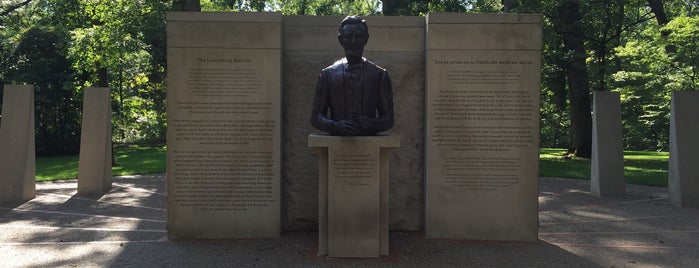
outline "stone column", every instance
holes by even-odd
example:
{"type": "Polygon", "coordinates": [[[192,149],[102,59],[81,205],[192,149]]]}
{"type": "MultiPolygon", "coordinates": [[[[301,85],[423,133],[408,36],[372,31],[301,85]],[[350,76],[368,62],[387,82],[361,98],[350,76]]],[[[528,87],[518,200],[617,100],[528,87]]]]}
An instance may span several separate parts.
{"type": "Polygon", "coordinates": [[[671,204],[680,207],[688,207],[699,208],[699,122],[697,122],[699,117],[699,92],[695,91],[677,91],[672,93],[671,108],[669,163],[669,172],[668,192],[671,204]]]}
{"type": "Polygon", "coordinates": [[[0,129],[0,203],[15,205],[22,203],[35,197],[35,136],[34,113],[34,87],[30,85],[5,85],[3,97],[2,118],[0,129]]]}
{"type": "Polygon", "coordinates": [[[377,257],[381,255],[388,255],[388,223],[389,219],[388,202],[388,158],[390,151],[399,146],[399,137],[394,135],[380,136],[341,137],[317,134],[311,134],[308,138],[308,146],[316,149],[319,161],[319,238],[318,255],[327,255],[331,257],[377,257]]]}
{"type": "Polygon", "coordinates": [[[592,150],[591,169],[591,191],[599,196],[615,196],[624,195],[625,191],[623,155],[623,142],[621,118],[621,111],[620,96],[618,92],[598,91],[594,91],[593,110],[592,150]]]}
{"type": "Polygon", "coordinates": [[[81,134],[81,141],[79,161],[78,184],[78,193],[104,193],[109,191],[112,187],[112,171],[111,166],[112,162],[111,129],[111,107],[110,88],[102,87],[98,88],[94,87],[84,89],[83,112],[81,134]]]}

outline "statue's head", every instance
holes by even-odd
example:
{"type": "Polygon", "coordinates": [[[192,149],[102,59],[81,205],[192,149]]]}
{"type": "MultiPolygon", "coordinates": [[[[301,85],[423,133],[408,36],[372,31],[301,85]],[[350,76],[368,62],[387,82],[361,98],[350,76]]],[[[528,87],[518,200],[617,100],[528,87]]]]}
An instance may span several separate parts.
{"type": "Polygon", "coordinates": [[[359,60],[362,56],[364,47],[368,40],[369,36],[368,31],[368,27],[365,20],[363,20],[358,16],[347,16],[342,22],[339,28],[338,40],[345,50],[345,54],[348,60],[359,60]]]}

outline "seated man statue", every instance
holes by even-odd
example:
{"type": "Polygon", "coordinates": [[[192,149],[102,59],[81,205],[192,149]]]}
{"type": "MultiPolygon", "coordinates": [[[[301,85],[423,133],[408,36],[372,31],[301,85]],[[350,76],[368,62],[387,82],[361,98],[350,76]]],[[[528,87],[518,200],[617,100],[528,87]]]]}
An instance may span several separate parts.
{"type": "Polygon", "coordinates": [[[343,136],[370,136],[389,129],[394,125],[394,119],[393,100],[391,82],[387,71],[362,57],[363,51],[369,37],[367,23],[358,16],[347,16],[340,25],[338,39],[345,52],[345,58],[339,60],[332,65],[323,69],[317,82],[311,118],[312,125],[319,130],[327,132],[332,135],[343,136]]]}

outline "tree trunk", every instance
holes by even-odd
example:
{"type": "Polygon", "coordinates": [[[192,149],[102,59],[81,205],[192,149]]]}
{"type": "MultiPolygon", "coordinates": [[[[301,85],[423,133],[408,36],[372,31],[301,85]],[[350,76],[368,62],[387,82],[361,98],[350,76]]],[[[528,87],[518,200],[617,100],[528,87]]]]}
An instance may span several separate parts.
{"type": "Polygon", "coordinates": [[[559,5],[557,9],[557,15],[554,22],[563,35],[563,39],[566,50],[571,52],[572,55],[566,65],[566,74],[570,94],[570,115],[571,121],[569,153],[582,157],[589,158],[591,155],[592,125],[590,95],[588,80],[588,75],[585,61],[587,56],[584,45],[579,0],[563,0],[559,5]]]}
{"type": "Polygon", "coordinates": [[[396,15],[396,0],[383,0],[382,3],[382,11],[383,15],[388,16],[392,16],[396,15]]]}
{"type": "Polygon", "coordinates": [[[519,5],[517,1],[515,0],[502,0],[503,10],[503,12],[508,13],[510,12],[519,5]]]}
{"type": "Polygon", "coordinates": [[[195,11],[200,12],[201,10],[200,1],[198,0],[176,0],[173,2],[173,6],[172,10],[177,11],[195,11]]]}
{"type": "Polygon", "coordinates": [[[659,25],[664,25],[668,23],[669,21],[665,12],[664,6],[662,0],[648,0],[648,3],[651,9],[651,10],[655,15],[657,21],[659,25]]]}

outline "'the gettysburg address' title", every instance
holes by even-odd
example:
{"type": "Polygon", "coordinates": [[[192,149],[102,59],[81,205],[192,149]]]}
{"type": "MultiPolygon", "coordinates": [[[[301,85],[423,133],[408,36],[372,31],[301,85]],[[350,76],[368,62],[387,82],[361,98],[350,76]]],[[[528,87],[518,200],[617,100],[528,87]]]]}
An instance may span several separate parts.
{"type": "Polygon", "coordinates": [[[232,58],[212,58],[206,57],[208,58],[197,57],[197,62],[200,63],[226,63],[230,64],[237,63],[250,63],[252,60],[244,58],[240,58],[236,57],[232,58]]]}

